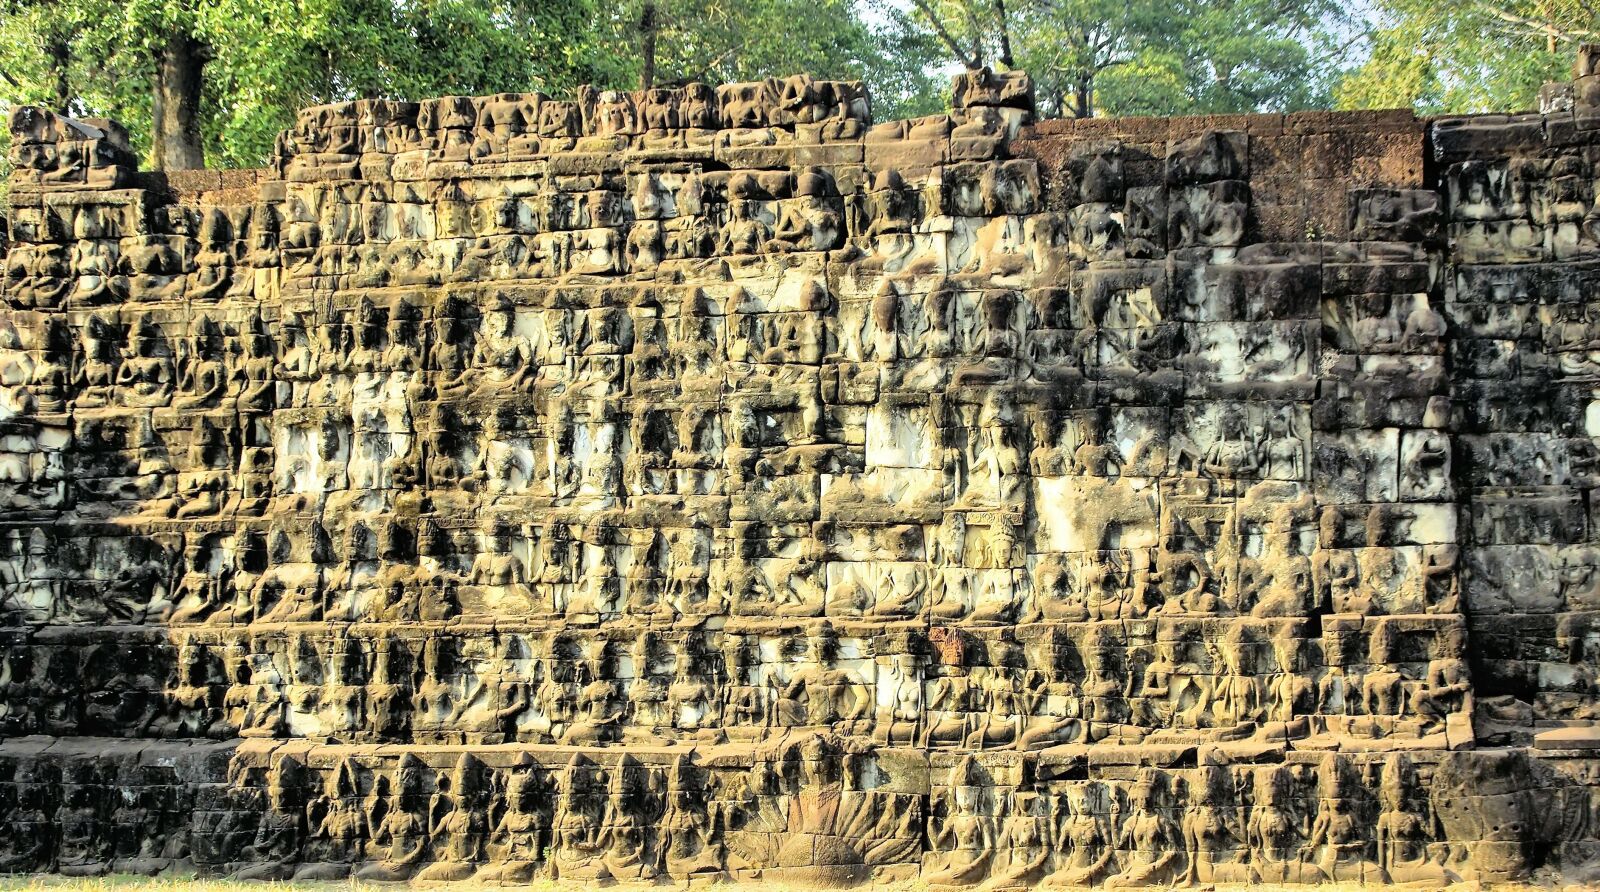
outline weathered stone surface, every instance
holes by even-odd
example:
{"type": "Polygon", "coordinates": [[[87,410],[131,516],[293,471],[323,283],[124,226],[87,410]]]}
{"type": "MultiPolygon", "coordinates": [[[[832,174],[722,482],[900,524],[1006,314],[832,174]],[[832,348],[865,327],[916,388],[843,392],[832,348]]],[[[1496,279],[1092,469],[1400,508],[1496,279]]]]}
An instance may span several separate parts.
{"type": "Polygon", "coordinates": [[[1591,89],[1550,90],[1542,113],[1422,122],[1395,112],[1032,123],[1025,76],[966,74],[950,115],[872,125],[862,85],[797,78],[710,88],[358,102],[304,110],[267,171],[139,174],[120,127],[21,108],[13,116],[13,203],[0,322],[0,651],[0,871],[198,870],[261,878],[682,880],[723,875],[831,882],[918,876],[934,886],[1499,881],[1550,868],[1580,879],[1597,852],[1600,584],[1596,156],[1591,89]]]}

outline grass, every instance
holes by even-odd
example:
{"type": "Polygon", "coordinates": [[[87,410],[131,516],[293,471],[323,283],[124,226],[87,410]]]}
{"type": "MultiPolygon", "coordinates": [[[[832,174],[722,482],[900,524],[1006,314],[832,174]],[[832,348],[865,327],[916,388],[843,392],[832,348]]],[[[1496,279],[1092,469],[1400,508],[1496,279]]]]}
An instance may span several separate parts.
{"type": "MultiPolygon", "coordinates": [[[[0,875],[0,892],[143,892],[397,892],[411,887],[403,884],[362,882],[354,880],[326,882],[297,882],[285,881],[265,882],[179,876],[157,877],[118,875],[90,878],[70,878],[52,875],[14,876],[0,875]]],[[[547,880],[535,880],[515,887],[520,892],[595,892],[595,885],[547,880]]],[[[500,892],[513,887],[464,881],[455,883],[418,884],[419,888],[430,888],[454,892],[475,892],[479,890],[500,892]]],[[[635,884],[608,886],[607,892],[658,892],[672,888],[635,884]]],[[[787,892],[769,883],[761,883],[762,892],[787,892]]],[[[745,884],[753,891],[758,883],[745,884]]],[[[908,887],[894,892],[913,892],[908,887]]],[[[920,885],[916,892],[926,892],[920,885]]]]}
{"type": "MultiPolygon", "coordinates": [[[[350,881],[312,883],[306,882],[253,882],[179,876],[157,877],[118,875],[90,878],[70,878],[52,875],[14,876],[0,875],[0,892],[28,890],[32,892],[394,892],[404,886],[350,881]]],[[[1363,892],[1407,887],[1364,886],[1354,882],[1313,886],[1224,885],[1197,887],[1218,892],[1363,892]]],[[[1579,892],[1600,887],[1584,885],[1533,885],[1515,884],[1491,886],[1468,883],[1451,886],[1446,892],[1579,892]]],[[[755,892],[815,892],[809,888],[762,880],[717,885],[728,892],[755,892]]],[[[532,892],[595,892],[595,884],[538,880],[515,888],[532,892]]],[[[886,885],[858,887],[866,892],[927,892],[927,887],[918,882],[904,881],[886,885]]],[[[433,888],[461,892],[511,888],[506,886],[468,882],[430,884],[433,888]]],[[[640,884],[608,885],[607,892],[636,892],[689,887],[681,884],[640,884]]],[[[706,888],[697,884],[695,890],[706,888]]]]}
{"type": "Polygon", "coordinates": [[[52,875],[0,876],[0,890],[37,890],[41,892],[246,892],[250,890],[257,892],[301,892],[333,892],[337,890],[377,890],[376,885],[351,882],[327,883],[259,883],[183,876],[151,877],[128,875],[114,875],[90,878],[71,878],[52,875]]]}

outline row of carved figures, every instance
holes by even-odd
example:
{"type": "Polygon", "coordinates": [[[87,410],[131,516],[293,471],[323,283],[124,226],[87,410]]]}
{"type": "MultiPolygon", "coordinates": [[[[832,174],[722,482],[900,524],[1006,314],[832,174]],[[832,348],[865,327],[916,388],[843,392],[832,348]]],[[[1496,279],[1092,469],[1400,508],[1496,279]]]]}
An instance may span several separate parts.
{"type": "MultiPolygon", "coordinates": [[[[408,320],[382,325],[336,321],[321,324],[294,313],[270,327],[255,320],[173,319],[146,312],[127,319],[109,311],[87,313],[73,323],[60,316],[10,320],[0,332],[8,386],[31,395],[29,406],[47,414],[112,405],[134,408],[229,409],[258,413],[278,408],[496,400],[525,395],[623,395],[624,390],[711,393],[775,371],[749,365],[877,361],[890,389],[1004,382],[1014,367],[1060,369],[1077,364],[1114,366],[1136,349],[1207,380],[1231,380],[1248,371],[1267,380],[1296,381],[1310,377],[1307,354],[1316,337],[1308,323],[1218,322],[1159,323],[1157,319],[1123,319],[1114,305],[1089,324],[1058,327],[1060,319],[1023,319],[1039,312],[1011,291],[970,294],[939,290],[925,298],[900,298],[914,307],[908,312],[889,306],[846,307],[838,319],[816,308],[663,318],[658,309],[545,310],[496,303],[483,315],[408,320]]],[[[1437,341],[1445,320],[1425,305],[1410,312],[1401,341],[1419,352],[1437,341]]],[[[1361,331],[1349,335],[1363,346],[1386,334],[1361,331]]],[[[1140,299],[1117,294],[1113,305],[1140,299]]],[[[814,283],[823,305],[831,299],[814,283]]]]}
{"type": "MultiPolygon", "coordinates": [[[[179,549],[167,533],[58,541],[53,552],[9,548],[0,553],[0,616],[13,625],[96,622],[224,626],[248,623],[436,621],[460,617],[668,622],[715,615],[886,621],[919,619],[976,625],[1214,617],[1302,617],[1320,611],[1362,615],[1447,615],[1460,609],[1452,556],[1419,547],[1322,549],[1309,556],[1280,546],[1290,533],[1268,535],[1265,555],[1240,557],[1235,539],[1173,551],[1149,548],[1023,555],[1020,543],[989,531],[971,531],[953,541],[967,546],[936,557],[853,561],[728,553],[749,543],[715,539],[705,530],[624,530],[595,542],[561,528],[533,540],[469,532],[457,537],[430,530],[418,549],[405,533],[377,535],[358,523],[346,549],[269,557],[257,540],[229,553],[206,541],[179,549]]],[[[318,531],[305,531],[304,545],[316,550],[318,531]]],[[[1573,574],[1574,591],[1586,580],[1573,574]]]]}
{"type": "Polygon", "coordinates": [[[815,635],[722,634],[719,647],[694,632],[674,645],[653,631],[640,634],[631,649],[565,632],[546,641],[509,634],[494,646],[481,639],[384,640],[371,652],[356,639],[322,643],[299,631],[184,645],[173,652],[150,643],[126,648],[116,671],[85,663],[111,645],[75,649],[13,645],[0,663],[0,689],[11,703],[0,712],[11,730],[175,736],[331,736],[347,739],[473,738],[593,744],[639,742],[663,735],[690,737],[751,736],[791,727],[830,727],[900,745],[1032,748],[1109,737],[1138,738],[1163,728],[1196,730],[1210,736],[1302,736],[1316,731],[1308,717],[1339,717],[1339,728],[1368,736],[1413,736],[1439,730],[1451,716],[1471,715],[1473,702],[1460,629],[1443,629],[1402,647],[1403,634],[1380,628],[1368,637],[1364,658],[1339,636],[1317,642],[1234,626],[1221,648],[1207,643],[1198,627],[1185,637],[1131,647],[1104,626],[1089,626],[1081,644],[1044,639],[1031,646],[939,636],[943,662],[928,658],[913,636],[875,656],[861,640],[815,635]],[[72,690],[88,690],[87,699],[62,700],[72,690]],[[1431,638],[1429,651],[1404,654],[1431,638]]]}
{"type": "MultiPolygon", "coordinates": [[[[647,764],[629,755],[603,765],[580,753],[563,764],[543,765],[526,755],[486,762],[466,753],[449,765],[430,765],[413,755],[377,762],[363,754],[312,766],[288,755],[256,769],[234,766],[234,792],[218,797],[189,830],[191,851],[203,865],[253,878],[488,879],[678,880],[766,868],[801,869],[817,877],[862,878],[865,866],[911,868],[932,886],[1080,886],[1140,887],[1212,883],[1448,882],[1501,868],[1497,839],[1452,839],[1451,832],[1472,831],[1471,815],[1493,812],[1470,795],[1445,803],[1422,780],[1437,769],[1397,752],[1363,764],[1333,752],[1312,763],[1129,769],[1095,779],[1017,779],[1015,765],[996,768],[968,755],[935,769],[931,795],[887,773],[910,763],[886,761],[871,752],[841,752],[822,737],[809,737],[761,752],[749,767],[703,767],[684,754],[647,764]],[[240,807],[258,801],[261,814],[240,807]]],[[[61,801],[40,777],[3,785],[6,817],[19,832],[7,835],[5,868],[93,872],[121,859],[183,850],[155,839],[175,821],[152,791],[129,797],[93,795],[102,778],[71,771],[75,782],[61,801]]],[[[1554,812],[1566,803],[1565,791],[1555,791],[1554,812]]]]}
{"type": "MultiPolygon", "coordinates": [[[[1240,405],[1180,420],[1164,438],[1151,429],[1131,444],[1107,445],[1091,419],[1069,419],[1044,410],[1028,419],[1031,429],[1012,421],[975,427],[935,427],[929,414],[876,408],[863,416],[869,438],[879,426],[900,428],[900,438],[855,446],[825,440],[849,438],[821,428],[823,408],[813,392],[798,389],[775,408],[735,397],[729,406],[640,407],[633,414],[615,407],[597,417],[576,417],[571,401],[536,410],[495,412],[478,428],[460,427],[461,414],[439,407],[418,432],[407,404],[356,404],[353,416],[333,409],[310,418],[281,418],[268,430],[260,416],[213,412],[159,420],[136,412],[81,412],[67,424],[17,425],[0,450],[0,483],[29,490],[36,508],[60,508],[79,503],[142,501],[135,514],[184,518],[261,514],[275,495],[304,505],[357,492],[380,498],[407,491],[452,491],[487,502],[533,498],[598,507],[612,507],[630,496],[738,494],[745,480],[825,473],[854,475],[838,483],[879,501],[885,488],[899,487],[917,508],[940,504],[961,509],[1023,506],[1029,478],[1153,476],[1304,483],[1309,475],[1308,439],[1294,432],[1307,413],[1303,405],[1240,405]],[[789,446],[823,446],[809,454],[773,455],[789,446]],[[1262,418],[1265,428],[1251,431],[1245,420],[1262,418]]],[[[1374,439],[1403,440],[1403,456],[1375,455],[1373,462],[1400,461],[1398,490],[1375,471],[1349,467],[1350,487],[1374,501],[1432,501],[1450,493],[1450,437],[1435,430],[1388,430],[1374,439]]],[[[0,408],[11,398],[28,395],[0,390],[0,408]]],[[[1331,452],[1318,460],[1325,467],[1343,458],[1331,452]]],[[[1340,497],[1345,490],[1322,484],[1329,496],[1340,497]]]]}

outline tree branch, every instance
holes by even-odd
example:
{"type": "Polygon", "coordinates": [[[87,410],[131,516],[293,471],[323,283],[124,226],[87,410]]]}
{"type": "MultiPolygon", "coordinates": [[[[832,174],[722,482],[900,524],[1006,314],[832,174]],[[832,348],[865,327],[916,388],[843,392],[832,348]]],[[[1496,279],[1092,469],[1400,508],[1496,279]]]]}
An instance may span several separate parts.
{"type": "Polygon", "coordinates": [[[1525,29],[1525,34],[1547,39],[1574,42],[1592,39],[1600,32],[1589,29],[1564,29],[1557,26],[1553,21],[1527,18],[1516,14],[1502,7],[1483,2],[1476,4],[1481,10],[1499,21],[1525,29]]]}
{"type": "Polygon", "coordinates": [[[976,61],[963,50],[943,22],[932,8],[928,0],[912,0],[914,6],[928,22],[933,29],[936,35],[955,57],[957,61],[963,64],[967,69],[974,70],[981,67],[981,59],[976,61]]]}
{"type": "Polygon", "coordinates": [[[737,51],[737,47],[730,47],[701,66],[696,74],[689,78],[690,81],[713,82],[717,79],[712,77],[713,69],[735,55],[737,51]]]}
{"type": "Polygon", "coordinates": [[[1000,51],[999,61],[1007,70],[1015,67],[1006,8],[1004,0],[993,0],[993,4],[998,27],[1000,51]]]}
{"type": "Polygon", "coordinates": [[[971,32],[973,43],[973,59],[975,63],[971,68],[981,68],[985,65],[984,52],[983,30],[980,26],[978,12],[975,5],[976,0],[964,0],[964,5],[968,22],[968,27],[971,32]]]}

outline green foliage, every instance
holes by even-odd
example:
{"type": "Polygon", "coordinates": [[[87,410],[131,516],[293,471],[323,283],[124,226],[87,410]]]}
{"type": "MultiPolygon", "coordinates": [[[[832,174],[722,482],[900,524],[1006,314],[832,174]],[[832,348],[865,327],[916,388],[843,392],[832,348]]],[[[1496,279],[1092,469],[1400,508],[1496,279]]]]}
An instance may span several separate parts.
{"type": "Polygon", "coordinates": [[[0,69],[8,72],[3,99],[9,103],[41,101],[58,74],[52,61],[35,50],[54,34],[69,33],[71,56],[66,70],[74,93],[73,113],[115,117],[128,125],[139,150],[148,148],[152,77],[156,50],[172,33],[190,34],[209,49],[202,101],[202,126],[208,160],[213,166],[258,165],[269,155],[277,132],[290,124],[298,107],[361,97],[408,97],[531,89],[566,90],[591,77],[598,42],[589,25],[596,10],[589,0],[129,0],[7,0],[0,8],[0,69]]]}
{"type": "Polygon", "coordinates": [[[355,98],[415,98],[539,89],[566,90],[585,80],[591,71],[580,52],[589,11],[584,3],[455,0],[221,0],[200,17],[199,31],[215,55],[207,69],[206,114],[208,147],[227,164],[256,164],[270,151],[275,133],[290,124],[298,107],[355,98]]]}
{"type": "Polygon", "coordinates": [[[866,80],[879,120],[933,113],[946,104],[949,75],[966,67],[1024,68],[1034,74],[1042,114],[1177,114],[1338,107],[1411,106],[1428,113],[1532,107],[1542,82],[1565,78],[1577,43],[1600,38],[1600,15],[1589,0],[1368,0],[1364,34],[1339,0],[289,0],[0,0],[0,106],[39,102],[81,116],[112,116],[129,126],[137,151],[149,150],[155,59],[173,34],[191,36],[207,49],[200,121],[208,165],[259,166],[300,107],[361,97],[409,98],[536,89],[559,95],[584,82],[623,89],[638,87],[644,68],[646,6],[654,13],[654,84],[738,81],[805,71],[820,77],[866,80]],[[1352,36],[1364,36],[1361,63],[1346,72],[1344,52],[1352,36]]]}
{"type": "Polygon", "coordinates": [[[1332,31],[1348,18],[1338,0],[908,0],[910,7],[898,18],[903,27],[918,29],[938,40],[950,61],[967,66],[1021,67],[1034,76],[1043,115],[1208,113],[1309,108],[1326,102],[1339,50],[1332,31]]]}
{"type": "MultiPolygon", "coordinates": [[[[743,81],[804,72],[825,79],[859,79],[869,83],[879,120],[925,113],[942,109],[941,91],[948,88],[947,79],[928,70],[936,48],[921,34],[875,28],[870,9],[856,0],[653,0],[657,33],[655,83],[659,85],[695,81],[714,83],[743,81]]],[[[628,0],[608,6],[609,14],[603,26],[609,34],[604,43],[614,48],[596,82],[629,89],[639,84],[642,65],[640,23],[647,0],[628,0]]]]}
{"type": "MultiPolygon", "coordinates": [[[[209,166],[256,166],[269,157],[277,133],[290,125],[300,107],[361,97],[407,98],[529,90],[560,94],[586,82],[613,88],[637,87],[642,65],[641,0],[110,0],[0,0],[0,104],[53,102],[57,84],[67,82],[72,114],[114,117],[128,125],[138,152],[149,150],[154,63],[161,45],[174,33],[190,35],[208,48],[200,122],[209,166]],[[65,46],[65,57],[46,54],[46,46],[65,46]]],[[[656,82],[741,80],[806,71],[821,77],[868,80],[882,118],[938,110],[946,79],[927,70],[931,49],[919,35],[902,32],[881,33],[860,16],[854,0],[657,0],[656,82]]]]}
{"type": "Polygon", "coordinates": [[[870,17],[864,20],[872,52],[863,63],[859,74],[870,86],[875,120],[883,121],[911,118],[941,112],[949,107],[951,75],[931,64],[939,58],[938,46],[929,36],[918,31],[894,27],[892,22],[881,17],[870,17]]]}
{"type": "Polygon", "coordinates": [[[1589,0],[1478,0],[1456,3],[1433,0],[1376,0],[1370,25],[1370,49],[1366,61],[1339,84],[1334,95],[1338,108],[1411,107],[1423,113],[1458,113],[1514,110],[1535,108],[1541,84],[1568,79],[1578,44],[1600,39],[1600,10],[1589,0]]]}

